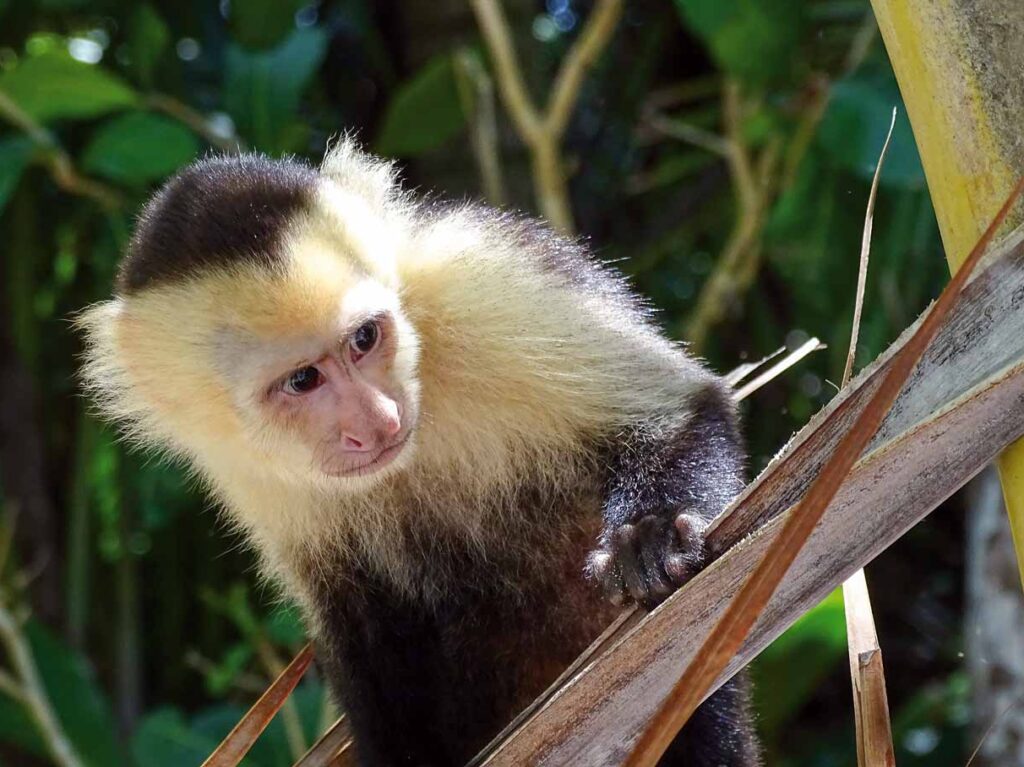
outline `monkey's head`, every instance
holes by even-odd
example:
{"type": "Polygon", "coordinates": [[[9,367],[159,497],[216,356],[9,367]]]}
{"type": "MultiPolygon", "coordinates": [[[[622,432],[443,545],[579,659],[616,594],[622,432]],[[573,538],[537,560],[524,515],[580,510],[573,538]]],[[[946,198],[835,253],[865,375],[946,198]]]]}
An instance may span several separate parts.
{"type": "Polygon", "coordinates": [[[228,464],[235,470],[276,473],[288,480],[362,488],[407,462],[419,410],[418,341],[400,300],[394,257],[406,235],[390,166],[370,159],[344,141],[317,170],[294,161],[248,156],[208,158],[195,163],[166,184],[144,209],[119,272],[115,298],[87,310],[79,319],[87,338],[85,381],[107,414],[122,422],[136,439],[186,455],[202,468],[228,464]]]}

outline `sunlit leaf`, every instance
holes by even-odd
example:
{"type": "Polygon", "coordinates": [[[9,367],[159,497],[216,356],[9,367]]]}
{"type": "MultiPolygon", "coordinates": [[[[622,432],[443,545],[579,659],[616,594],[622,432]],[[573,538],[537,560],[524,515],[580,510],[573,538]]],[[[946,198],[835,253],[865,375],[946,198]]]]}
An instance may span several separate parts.
{"type": "Polygon", "coordinates": [[[295,30],[285,41],[275,48],[262,52],[249,51],[234,43],[227,45],[225,68],[225,105],[241,135],[260,150],[278,154],[295,149],[288,141],[289,129],[297,119],[296,114],[302,95],[320,66],[326,51],[328,33],[320,28],[295,30]]]}
{"type": "Polygon", "coordinates": [[[799,0],[675,0],[675,4],[687,27],[702,40],[718,66],[727,73],[751,82],[762,83],[784,76],[790,71],[797,54],[802,30],[804,4],[799,0]]]}
{"type": "Polygon", "coordinates": [[[27,137],[15,136],[0,140],[0,212],[2,212],[10,197],[17,187],[24,169],[30,159],[34,144],[27,137]]]}
{"type": "Polygon", "coordinates": [[[414,156],[437,146],[461,132],[466,124],[456,84],[452,58],[446,54],[438,56],[426,63],[418,73],[398,88],[389,105],[374,148],[378,153],[394,156],[414,156]]]}
{"type": "Polygon", "coordinates": [[[63,51],[51,51],[41,55],[24,58],[15,66],[0,75],[0,89],[33,118],[43,122],[61,119],[75,119],[92,118],[134,105],[137,101],[137,95],[133,89],[117,77],[99,66],[78,62],[63,51]]]}
{"type": "Polygon", "coordinates": [[[155,9],[149,3],[138,6],[133,14],[129,31],[129,44],[131,66],[134,70],[140,82],[146,85],[151,85],[157,64],[169,44],[171,35],[166,23],[155,9]]]}
{"type": "Polygon", "coordinates": [[[233,0],[230,6],[229,22],[232,36],[238,43],[247,48],[256,50],[267,49],[277,45],[295,29],[294,14],[309,0],[233,0]]]}
{"type": "Polygon", "coordinates": [[[140,112],[133,112],[112,119],[99,129],[83,154],[82,165],[87,172],[128,184],[142,184],[162,178],[193,159],[200,150],[200,142],[192,132],[180,124],[164,116],[140,112]]]}

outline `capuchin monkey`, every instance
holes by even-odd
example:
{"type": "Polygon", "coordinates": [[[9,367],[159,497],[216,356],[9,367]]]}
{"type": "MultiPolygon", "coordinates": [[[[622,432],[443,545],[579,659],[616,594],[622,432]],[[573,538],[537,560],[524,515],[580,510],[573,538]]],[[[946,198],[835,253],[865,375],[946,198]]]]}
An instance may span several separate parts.
{"type": "MultiPolygon", "coordinates": [[[[86,335],[85,383],[108,417],[122,424],[130,439],[184,458],[258,552],[265,572],[302,606],[324,674],[350,717],[362,765],[457,765],[465,763],[565,669],[630,601],[653,609],[704,564],[703,529],[741,488],[743,454],[729,388],[657,330],[646,307],[617,275],[592,260],[583,246],[521,216],[473,205],[415,201],[399,189],[393,168],[343,139],[319,167],[253,155],[204,158],[177,174],[145,206],[119,272],[113,300],[88,308],[78,320],[86,335]]],[[[684,729],[662,762],[697,767],[745,767],[760,764],[744,682],[739,678],[712,695],[684,729]]]]}

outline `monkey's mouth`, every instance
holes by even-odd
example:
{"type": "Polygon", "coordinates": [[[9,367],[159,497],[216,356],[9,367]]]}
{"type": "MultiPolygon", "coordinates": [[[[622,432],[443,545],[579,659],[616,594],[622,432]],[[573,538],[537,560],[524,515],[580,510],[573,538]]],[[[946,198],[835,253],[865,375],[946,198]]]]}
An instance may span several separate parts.
{"type": "Polygon", "coordinates": [[[349,464],[324,467],[325,473],[333,477],[348,477],[367,476],[376,472],[390,464],[400,455],[412,435],[412,428],[394,443],[380,451],[376,456],[367,462],[356,465],[349,464]]]}

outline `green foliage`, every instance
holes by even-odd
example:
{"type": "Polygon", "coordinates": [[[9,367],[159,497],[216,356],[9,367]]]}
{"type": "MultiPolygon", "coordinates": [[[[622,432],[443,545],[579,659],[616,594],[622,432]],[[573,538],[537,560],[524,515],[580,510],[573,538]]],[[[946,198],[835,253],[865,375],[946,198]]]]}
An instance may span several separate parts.
{"type": "Polygon", "coordinates": [[[830,91],[828,107],[818,133],[818,142],[838,166],[868,180],[873,176],[881,147],[884,142],[892,109],[899,108],[888,157],[879,183],[901,188],[924,189],[924,176],[911,131],[894,78],[888,68],[874,63],[835,83],[830,91]]]}
{"type": "Polygon", "coordinates": [[[434,149],[464,130],[465,120],[456,82],[452,56],[445,54],[435,57],[424,65],[411,79],[398,88],[387,109],[374,149],[381,154],[402,157],[412,157],[434,149]]]}
{"type": "Polygon", "coordinates": [[[233,38],[242,46],[250,49],[261,50],[274,47],[287,37],[294,27],[293,20],[296,12],[305,4],[307,0],[234,0],[230,7],[230,26],[233,38]]]}
{"type": "MultiPolygon", "coordinates": [[[[116,738],[116,729],[110,708],[85,660],[37,623],[33,622],[27,626],[26,634],[41,678],[59,721],[71,743],[88,767],[107,767],[123,762],[116,738]]],[[[20,704],[4,694],[0,694],[0,741],[11,743],[32,754],[44,755],[46,751],[35,724],[28,717],[20,704]]]]}
{"type": "Polygon", "coordinates": [[[44,123],[56,120],[91,118],[136,105],[138,100],[136,93],[121,79],[102,68],[75,60],[65,51],[57,48],[47,40],[44,53],[26,56],[10,69],[0,74],[0,89],[30,116],[44,123]]]}
{"type": "Polygon", "coordinates": [[[162,18],[152,5],[145,3],[137,6],[131,18],[129,34],[130,65],[138,81],[147,87],[153,84],[157,66],[167,50],[170,40],[170,31],[162,18]]]}
{"type": "Polygon", "coordinates": [[[194,134],[179,123],[161,115],[138,112],[132,112],[112,118],[96,131],[82,155],[82,167],[89,173],[131,186],[140,186],[162,179],[193,159],[200,150],[200,143],[194,134]]]}
{"type": "Polygon", "coordinates": [[[753,677],[760,727],[773,741],[781,737],[787,725],[796,715],[825,676],[847,657],[846,630],[842,589],[837,589],[818,605],[802,617],[761,654],[753,666],[753,677]]]}
{"type": "MultiPolygon", "coordinates": [[[[173,709],[158,709],[147,716],[140,725],[132,741],[132,751],[136,767],[179,767],[183,765],[200,764],[233,727],[244,712],[245,708],[229,705],[222,705],[209,708],[190,718],[173,709]]],[[[242,767],[276,767],[294,762],[280,717],[271,723],[242,763],[242,767]]],[[[311,744],[322,714],[324,691],[319,684],[307,680],[294,692],[292,698],[296,706],[307,742],[311,744]]]]}
{"type": "Polygon", "coordinates": [[[674,0],[676,7],[687,26],[704,44],[722,71],[750,83],[761,84],[783,78],[791,73],[803,29],[803,17],[805,5],[801,0],[736,0],[730,3],[719,0],[674,0]]]}
{"type": "MultiPolygon", "coordinates": [[[[132,740],[132,750],[136,767],[178,767],[182,765],[202,764],[219,742],[216,733],[212,734],[190,726],[183,714],[176,709],[164,708],[152,712],[140,724],[132,740]]],[[[234,708],[229,711],[237,719],[244,709],[234,708]]]]}
{"type": "Polygon", "coordinates": [[[225,66],[225,105],[240,131],[258,149],[275,154],[294,151],[302,145],[306,131],[301,123],[296,120],[296,113],[302,96],[320,65],[326,52],[327,36],[323,28],[297,29],[275,48],[267,51],[250,51],[233,42],[227,46],[225,66]]]}

